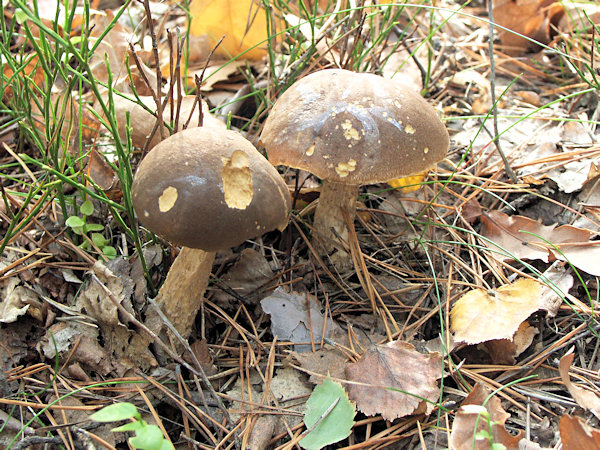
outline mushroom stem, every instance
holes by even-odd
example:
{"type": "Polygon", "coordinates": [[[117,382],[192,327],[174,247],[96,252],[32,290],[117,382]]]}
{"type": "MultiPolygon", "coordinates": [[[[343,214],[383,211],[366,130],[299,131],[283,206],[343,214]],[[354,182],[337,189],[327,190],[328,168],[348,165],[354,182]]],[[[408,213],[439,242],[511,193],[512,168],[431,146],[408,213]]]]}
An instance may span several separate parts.
{"type": "Polygon", "coordinates": [[[347,241],[348,237],[348,232],[347,225],[342,212],[345,208],[352,224],[356,213],[356,201],[358,194],[358,185],[346,184],[330,181],[323,180],[319,201],[315,213],[313,229],[315,233],[314,239],[316,250],[321,256],[331,254],[335,248],[339,248],[339,253],[346,253],[341,246],[337,244],[340,240],[347,241]]]}
{"type": "MultiPolygon", "coordinates": [[[[162,286],[156,298],[156,303],[181,336],[186,340],[191,333],[196,315],[202,304],[216,253],[191,248],[183,247],[173,263],[162,286]]],[[[147,321],[147,326],[158,335],[161,335],[162,323],[157,314],[151,314],[147,321]]]]}

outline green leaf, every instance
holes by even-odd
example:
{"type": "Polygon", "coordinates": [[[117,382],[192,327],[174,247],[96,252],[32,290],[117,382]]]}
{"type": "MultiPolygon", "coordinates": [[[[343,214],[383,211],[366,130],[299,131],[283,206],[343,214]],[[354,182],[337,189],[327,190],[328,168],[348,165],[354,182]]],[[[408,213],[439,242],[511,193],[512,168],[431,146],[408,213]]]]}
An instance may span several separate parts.
{"type": "Polygon", "coordinates": [[[82,203],[80,207],[80,211],[83,215],[87,216],[91,215],[94,211],[94,206],[91,200],[89,199],[88,199],[82,203]]]}
{"type": "Polygon", "coordinates": [[[309,431],[299,443],[303,449],[319,449],[348,437],[354,424],[353,419],[356,412],[355,405],[349,401],[348,396],[341,384],[325,379],[322,384],[314,389],[306,404],[306,410],[304,418],[304,423],[309,431]]]}
{"type": "Polygon", "coordinates": [[[102,249],[102,251],[105,257],[106,257],[109,259],[113,259],[117,256],[117,252],[115,248],[111,246],[104,246],[102,249]]]}
{"type": "Polygon", "coordinates": [[[142,429],[137,431],[135,437],[129,439],[128,442],[134,447],[138,449],[145,450],[161,450],[162,444],[164,438],[162,432],[158,426],[154,425],[147,425],[142,429]]]}
{"type": "Polygon", "coordinates": [[[146,423],[142,420],[135,420],[137,421],[127,423],[121,426],[111,429],[112,432],[136,431],[144,429],[146,427],[146,423]]]}
{"type": "Polygon", "coordinates": [[[99,422],[110,422],[128,419],[131,418],[138,417],[138,413],[137,409],[133,404],[126,402],[116,403],[105,407],[90,416],[90,419],[99,422]]]}
{"type": "Polygon", "coordinates": [[[102,234],[98,233],[91,233],[91,238],[93,242],[97,247],[102,248],[106,245],[107,241],[102,234]]]}
{"type": "Polygon", "coordinates": [[[86,224],[84,219],[81,218],[77,216],[71,216],[66,219],[65,223],[68,227],[75,228],[82,228],[86,224]]]}
{"type": "Polygon", "coordinates": [[[100,224],[90,223],[91,224],[86,224],[85,229],[86,227],[86,231],[94,231],[94,232],[98,231],[102,231],[104,230],[104,226],[100,224]]]}
{"type": "Polygon", "coordinates": [[[504,445],[500,443],[493,443],[490,448],[490,450],[507,450],[507,447],[504,445]]]}

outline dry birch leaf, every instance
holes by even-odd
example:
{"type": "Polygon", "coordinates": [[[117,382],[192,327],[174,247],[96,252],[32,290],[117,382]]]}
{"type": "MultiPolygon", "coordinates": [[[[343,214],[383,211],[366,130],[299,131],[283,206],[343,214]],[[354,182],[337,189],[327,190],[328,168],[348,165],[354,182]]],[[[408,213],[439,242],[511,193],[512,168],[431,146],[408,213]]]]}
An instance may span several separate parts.
{"type": "Polygon", "coordinates": [[[492,442],[503,445],[508,449],[519,449],[519,442],[522,438],[523,431],[514,437],[506,430],[505,423],[510,416],[502,407],[498,397],[493,396],[486,402],[492,391],[481,383],[477,383],[472,391],[463,402],[454,419],[449,443],[452,450],[486,450],[491,448],[489,440],[476,436],[480,431],[489,431],[489,423],[481,413],[486,410],[492,425],[492,442]]]}
{"type": "Polygon", "coordinates": [[[600,418],[600,398],[598,394],[583,387],[572,383],[570,379],[569,371],[574,359],[573,349],[572,349],[560,359],[559,367],[560,377],[571,395],[578,405],[585,409],[589,410],[598,418],[600,418]]]}
{"type": "Polygon", "coordinates": [[[567,225],[544,225],[532,219],[519,215],[510,216],[499,211],[495,210],[482,215],[482,227],[481,234],[492,243],[485,241],[486,245],[496,251],[499,247],[508,253],[502,259],[537,259],[547,262],[554,260],[567,261],[576,267],[592,275],[600,276],[600,241],[589,241],[593,234],[588,230],[567,225]]]}
{"type": "Polygon", "coordinates": [[[379,414],[386,420],[391,420],[411,414],[428,413],[433,409],[433,404],[438,400],[439,394],[438,380],[442,372],[442,360],[440,354],[433,354],[425,355],[418,352],[411,344],[401,341],[395,341],[368,349],[357,363],[349,364],[346,368],[346,378],[350,381],[367,384],[347,384],[349,399],[356,402],[357,408],[365,414],[371,416],[379,414]]]}
{"type": "MultiPolygon", "coordinates": [[[[496,339],[507,339],[511,340],[523,322],[533,313],[539,310],[546,310],[551,316],[555,314],[562,301],[562,297],[547,286],[537,281],[530,279],[521,278],[511,284],[502,286],[493,291],[477,289],[468,292],[456,301],[451,311],[451,329],[454,334],[455,341],[470,344],[476,344],[496,339]]],[[[567,293],[573,282],[572,277],[564,271],[548,271],[544,274],[550,284],[555,286],[557,290],[567,293]]]]}

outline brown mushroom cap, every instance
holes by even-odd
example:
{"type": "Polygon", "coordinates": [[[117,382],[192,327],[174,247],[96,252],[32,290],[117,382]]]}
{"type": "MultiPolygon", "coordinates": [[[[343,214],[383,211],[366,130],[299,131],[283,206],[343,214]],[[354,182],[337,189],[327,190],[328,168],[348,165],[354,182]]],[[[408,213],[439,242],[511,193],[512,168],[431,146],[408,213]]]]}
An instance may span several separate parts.
{"type": "Polygon", "coordinates": [[[417,93],[392,80],[368,73],[355,73],[341,69],[327,69],[308,75],[291,86],[275,103],[266,122],[260,140],[266,149],[271,163],[307,170],[322,179],[350,184],[365,184],[381,182],[424,171],[445,157],[449,144],[449,136],[435,110],[417,93]]]}
{"type": "Polygon", "coordinates": [[[132,185],[132,198],[135,211],[140,221],[156,234],[176,244],[212,252],[241,244],[245,240],[258,236],[276,228],[282,229],[286,226],[291,202],[286,184],[273,166],[255,149],[253,145],[236,132],[211,128],[190,128],[175,134],[158,144],[144,159],[139,166],[132,185]]]}

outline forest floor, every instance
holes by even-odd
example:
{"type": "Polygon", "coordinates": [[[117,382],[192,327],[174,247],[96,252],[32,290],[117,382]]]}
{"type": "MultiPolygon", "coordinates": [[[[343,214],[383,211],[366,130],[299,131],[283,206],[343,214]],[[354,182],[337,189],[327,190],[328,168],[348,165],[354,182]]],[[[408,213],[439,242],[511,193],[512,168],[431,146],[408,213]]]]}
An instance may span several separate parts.
{"type": "Polygon", "coordinates": [[[111,431],[115,424],[90,420],[89,415],[110,404],[133,404],[140,414],[108,415],[114,422],[157,425],[160,431],[150,447],[131,441],[138,448],[383,448],[600,448],[600,343],[597,305],[600,294],[600,202],[598,73],[593,60],[598,53],[600,8],[589,2],[528,0],[494,2],[493,22],[486,2],[456,2],[276,1],[110,2],[10,1],[1,3],[0,184],[0,448],[125,448],[132,433],[111,431]],[[293,200],[288,226],[216,254],[207,290],[187,341],[149,329],[157,292],[181,250],[138,223],[131,199],[133,174],[150,148],[188,123],[234,129],[267,156],[258,138],[275,102],[296,80],[328,67],[375,73],[421,93],[441,118],[451,138],[447,157],[421,176],[360,187],[356,219],[343,243],[351,264],[345,268],[314,252],[312,222],[322,183],[308,172],[278,167],[293,200]]]}

